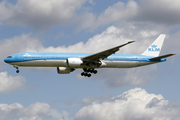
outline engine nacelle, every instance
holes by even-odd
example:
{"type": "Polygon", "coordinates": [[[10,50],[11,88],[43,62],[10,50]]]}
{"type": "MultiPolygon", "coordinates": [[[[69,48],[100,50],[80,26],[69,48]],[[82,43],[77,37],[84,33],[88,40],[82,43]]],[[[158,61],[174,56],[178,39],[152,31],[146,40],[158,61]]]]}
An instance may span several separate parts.
{"type": "Polygon", "coordinates": [[[73,68],[60,67],[57,67],[57,70],[58,74],[68,74],[74,70],[73,68]]]}
{"type": "Polygon", "coordinates": [[[82,63],[83,65],[83,61],[79,58],[68,58],[67,61],[67,66],[70,67],[77,68],[81,66],[82,63]]]}

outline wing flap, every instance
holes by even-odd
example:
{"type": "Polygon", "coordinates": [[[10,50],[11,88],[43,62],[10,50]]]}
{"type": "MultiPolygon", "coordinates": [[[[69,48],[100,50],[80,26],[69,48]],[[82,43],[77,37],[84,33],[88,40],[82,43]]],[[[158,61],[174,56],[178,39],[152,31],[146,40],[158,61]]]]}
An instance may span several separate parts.
{"type": "Polygon", "coordinates": [[[151,58],[148,60],[161,60],[162,58],[166,58],[174,55],[176,54],[168,54],[166,55],[159,56],[157,57],[151,58]]]}

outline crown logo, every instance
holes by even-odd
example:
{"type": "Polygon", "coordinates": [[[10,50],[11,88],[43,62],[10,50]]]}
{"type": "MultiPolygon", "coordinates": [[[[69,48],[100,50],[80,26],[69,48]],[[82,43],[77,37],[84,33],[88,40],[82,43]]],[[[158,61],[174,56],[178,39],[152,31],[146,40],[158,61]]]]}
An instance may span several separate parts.
{"type": "Polygon", "coordinates": [[[158,46],[156,45],[151,45],[152,48],[156,48],[158,46]]]}

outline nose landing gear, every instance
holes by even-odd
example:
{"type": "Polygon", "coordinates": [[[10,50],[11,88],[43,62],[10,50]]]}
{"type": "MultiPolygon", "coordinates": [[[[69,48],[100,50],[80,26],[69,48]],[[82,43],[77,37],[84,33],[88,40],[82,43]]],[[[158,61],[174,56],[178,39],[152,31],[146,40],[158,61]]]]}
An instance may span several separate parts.
{"type": "Polygon", "coordinates": [[[91,77],[91,74],[89,73],[93,73],[96,74],[97,72],[97,70],[92,69],[94,68],[89,69],[85,68],[83,70],[85,71],[81,73],[81,76],[90,77],[91,77]]]}
{"type": "Polygon", "coordinates": [[[16,73],[19,73],[19,70],[16,70],[16,73]]]}
{"type": "Polygon", "coordinates": [[[16,73],[19,73],[20,72],[18,67],[16,66],[12,66],[16,68],[16,73]]]}

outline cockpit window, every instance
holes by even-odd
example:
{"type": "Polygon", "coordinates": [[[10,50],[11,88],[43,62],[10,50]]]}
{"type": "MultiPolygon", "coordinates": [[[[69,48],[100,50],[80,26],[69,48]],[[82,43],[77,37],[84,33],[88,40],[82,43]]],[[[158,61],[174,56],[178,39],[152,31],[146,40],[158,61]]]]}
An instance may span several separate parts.
{"type": "Polygon", "coordinates": [[[12,58],[12,56],[8,56],[7,58],[12,58]]]}

